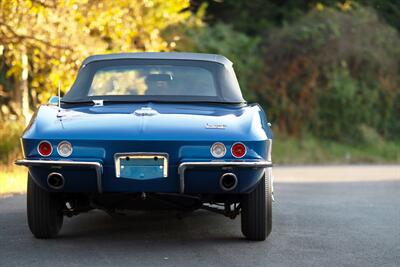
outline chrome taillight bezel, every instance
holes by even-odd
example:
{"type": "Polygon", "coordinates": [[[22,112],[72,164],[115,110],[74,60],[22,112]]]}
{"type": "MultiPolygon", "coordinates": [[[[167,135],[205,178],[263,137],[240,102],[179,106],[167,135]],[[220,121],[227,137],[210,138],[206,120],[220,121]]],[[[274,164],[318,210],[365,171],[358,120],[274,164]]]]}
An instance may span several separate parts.
{"type": "Polygon", "coordinates": [[[230,151],[231,151],[231,155],[235,158],[243,158],[247,153],[247,149],[246,145],[241,142],[234,142],[236,143],[232,144],[230,151]],[[243,155],[238,157],[239,156],[237,156],[233,153],[233,149],[235,145],[242,145],[244,148],[244,153],[243,155]]]}
{"type": "Polygon", "coordinates": [[[215,158],[221,158],[225,156],[227,151],[226,146],[221,142],[215,142],[215,144],[214,142],[210,148],[210,151],[211,155],[215,158]],[[216,145],[221,145],[224,149],[223,151],[225,152],[221,155],[215,155],[213,152],[213,150],[214,146],[218,146],[216,145]]]}
{"type": "Polygon", "coordinates": [[[46,140],[42,140],[37,146],[37,151],[40,156],[45,157],[49,157],[53,152],[53,148],[52,144],[48,141],[46,140]],[[40,148],[41,144],[44,144],[42,143],[46,143],[50,145],[50,153],[47,155],[41,153],[40,148]]]}
{"type": "Polygon", "coordinates": [[[71,143],[65,140],[63,141],[61,141],[57,146],[57,151],[58,155],[60,155],[62,157],[69,157],[73,152],[73,147],[71,143]],[[62,154],[60,151],[60,146],[64,144],[66,144],[70,146],[70,153],[68,154],[62,154]]]}

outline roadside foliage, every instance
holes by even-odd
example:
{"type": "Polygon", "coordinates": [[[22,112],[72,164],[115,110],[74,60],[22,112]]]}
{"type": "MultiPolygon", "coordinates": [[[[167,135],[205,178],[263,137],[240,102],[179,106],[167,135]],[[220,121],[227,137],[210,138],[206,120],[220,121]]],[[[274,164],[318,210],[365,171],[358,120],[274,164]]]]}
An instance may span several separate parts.
{"type": "Polygon", "coordinates": [[[373,10],[367,8],[357,7],[345,12],[332,8],[326,8],[321,11],[313,10],[293,24],[271,30],[263,45],[264,62],[259,80],[252,86],[258,98],[268,109],[268,113],[278,125],[281,131],[290,135],[301,136],[305,133],[310,133],[317,137],[333,140],[349,142],[365,141],[373,131],[382,137],[392,139],[397,138],[400,131],[399,108],[400,90],[398,86],[400,81],[399,68],[400,59],[399,34],[395,29],[381,22],[373,10]]]}
{"type": "MultiPolygon", "coordinates": [[[[302,1],[290,0],[282,2],[266,0],[245,1],[181,0],[172,1],[154,0],[118,0],[114,1],[66,0],[0,0],[0,120],[1,124],[0,135],[4,137],[0,149],[0,159],[3,163],[12,162],[19,150],[18,137],[36,107],[57,93],[58,81],[63,93],[71,86],[81,62],[89,55],[105,53],[149,51],[185,51],[223,54],[232,60],[243,92],[247,101],[260,103],[266,111],[278,139],[274,150],[279,157],[284,156],[288,144],[295,143],[304,150],[314,146],[315,141],[322,146],[315,150],[326,149],[326,155],[330,151],[324,142],[335,142],[353,147],[374,146],[363,151],[367,154],[384,147],[378,154],[393,156],[366,157],[372,161],[398,161],[400,152],[392,152],[388,147],[395,147],[393,151],[400,151],[400,50],[399,23],[400,5],[387,1],[370,0],[350,1],[302,1]]],[[[315,152],[309,161],[331,159],[315,152]]],[[[346,163],[347,156],[341,155],[346,163]]],[[[365,157],[357,157],[364,162],[365,157]]]]}

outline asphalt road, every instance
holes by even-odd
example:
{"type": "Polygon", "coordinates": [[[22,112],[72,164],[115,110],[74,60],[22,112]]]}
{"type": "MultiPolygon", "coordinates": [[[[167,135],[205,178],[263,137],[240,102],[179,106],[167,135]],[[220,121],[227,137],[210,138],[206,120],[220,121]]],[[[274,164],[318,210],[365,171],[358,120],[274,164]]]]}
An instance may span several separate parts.
{"type": "Polygon", "coordinates": [[[59,238],[51,240],[40,240],[34,239],[28,229],[25,212],[25,196],[17,196],[0,199],[0,266],[135,266],[400,266],[400,166],[390,166],[372,167],[365,166],[347,167],[279,167],[275,169],[275,197],[272,233],[266,242],[249,242],[242,238],[240,231],[240,220],[230,220],[219,215],[203,211],[196,212],[180,221],[171,213],[132,213],[127,216],[117,219],[97,211],[66,219],[59,238]]]}

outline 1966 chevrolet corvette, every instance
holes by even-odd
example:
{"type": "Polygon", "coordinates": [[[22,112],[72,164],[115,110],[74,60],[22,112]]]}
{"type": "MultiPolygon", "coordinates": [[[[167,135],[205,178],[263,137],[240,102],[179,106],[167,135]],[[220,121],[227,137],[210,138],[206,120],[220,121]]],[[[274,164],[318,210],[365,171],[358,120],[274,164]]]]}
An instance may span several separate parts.
{"type": "Polygon", "coordinates": [[[37,110],[21,139],[25,159],[17,160],[16,164],[28,167],[27,217],[30,229],[36,238],[48,238],[56,236],[61,228],[64,216],[71,216],[94,209],[101,209],[109,213],[130,209],[172,209],[184,213],[200,209],[205,209],[233,218],[241,214],[241,232],[250,240],[264,240],[272,230],[272,165],[271,160],[272,134],[265,113],[259,105],[246,103],[242,96],[231,62],[221,55],[186,53],[128,53],[91,56],[85,60],[72,87],[62,99],[55,97],[37,110]]]}

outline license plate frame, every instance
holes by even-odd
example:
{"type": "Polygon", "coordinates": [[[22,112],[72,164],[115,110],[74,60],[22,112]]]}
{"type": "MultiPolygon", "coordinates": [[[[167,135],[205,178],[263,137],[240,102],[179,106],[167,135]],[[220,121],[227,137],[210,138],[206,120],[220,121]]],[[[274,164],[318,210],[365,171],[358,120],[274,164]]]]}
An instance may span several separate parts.
{"type": "Polygon", "coordinates": [[[141,180],[147,180],[160,178],[164,178],[168,177],[168,163],[169,157],[167,153],[149,152],[129,152],[125,153],[117,153],[114,155],[115,165],[115,174],[117,178],[123,178],[141,180]],[[138,169],[143,168],[149,167],[153,171],[155,170],[151,168],[158,168],[162,169],[161,177],[154,177],[146,178],[143,173],[143,177],[137,177],[129,176],[131,177],[126,177],[120,172],[124,172],[123,168],[135,168],[136,165],[138,169]],[[145,166],[141,165],[127,164],[128,161],[132,162],[137,161],[142,162],[148,162],[145,166]],[[154,159],[154,165],[151,163],[154,159]],[[159,162],[163,162],[160,164],[159,162]]]}

